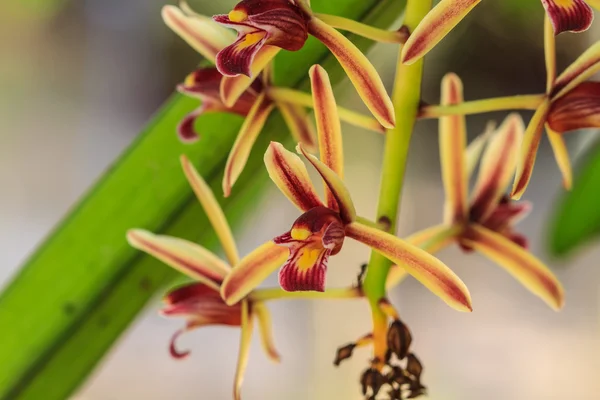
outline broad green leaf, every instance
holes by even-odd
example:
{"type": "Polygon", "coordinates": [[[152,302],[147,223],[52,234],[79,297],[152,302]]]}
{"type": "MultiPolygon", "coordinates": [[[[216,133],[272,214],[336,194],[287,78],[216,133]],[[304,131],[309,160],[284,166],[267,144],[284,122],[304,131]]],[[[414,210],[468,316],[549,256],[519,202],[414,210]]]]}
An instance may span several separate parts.
{"type": "Polygon", "coordinates": [[[583,158],[575,173],[573,188],[569,191],[562,193],[554,211],[550,232],[550,249],[555,255],[564,256],[579,247],[600,237],[600,141],[596,143],[583,158]]]}
{"type": "MultiPolygon", "coordinates": [[[[242,121],[239,117],[223,114],[206,115],[201,121],[203,136],[199,143],[190,146],[179,143],[174,132],[177,121],[197,105],[195,101],[176,95],[167,103],[135,141],[63,220],[25,264],[19,273],[0,296],[0,352],[2,363],[0,370],[0,399],[65,399],[76,389],[155,292],[178,274],[159,262],[130,248],[125,241],[125,231],[135,226],[197,241],[207,246],[215,243],[214,237],[206,232],[207,223],[180,170],[178,156],[184,152],[197,166],[199,171],[218,193],[225,159],[242,121]]],[[[230,199],[222,201],[226,213],[235,226],[252,207],[265,179],[262,155],[270,140],[287,140],[288,136],[281,118],[277,115],[269,120],[230,199]]],[[[344,77],[337,63],[320,44],[312,40],[298,53],[283,52],[277,61],[278,83],[307,88],[307,70],[313,64],[319,62],[330,72],[333,83],[344,77]]],[[[404,0],[327,0],[314,3],[316,11],[356,18],[378,26],[389,26],[403,10],[404,0]]],[[[362,38],[354,41],[363,51],[372,43],[362,38]]]]}

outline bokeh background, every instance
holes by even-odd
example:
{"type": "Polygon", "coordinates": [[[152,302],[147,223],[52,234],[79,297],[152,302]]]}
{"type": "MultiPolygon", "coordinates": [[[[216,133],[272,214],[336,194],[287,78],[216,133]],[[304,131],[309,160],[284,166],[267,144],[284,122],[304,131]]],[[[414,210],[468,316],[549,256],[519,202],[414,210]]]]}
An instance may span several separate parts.
{"type": "MultiPolygon", "coordinates": [[[[163,25],[159,15],[164,0],[109,0],[49,1],[0,2],[0,226],[0,285],[7,283],[20,264],[76,200],[128,144],[178,82],[198,63],[199,57],[163,25]]],[[[431,400],[504,400],[597,399],[600,391],[599,250],[592,247],[567,260],[552,260],[545,247],[548,218],[561,187],[559,174],[545,142],[527,196],[536,208],[518,227],[530,238],[533,251],[552,266],[567,289],[567,305],[562,313],[555,313],[521,287],[504,271],[477,255],[465,256],[453,247],[439,256],[467,282],[475,303],[475,312],[469,315],[455,313],[410,278],[393,292],[392,298],[414,333],[414,350],[425,365],[424,382],[428,385],[431,400]]],[[[75,396],[79,399],[230,399],[238,342],[238,330],[225,328],[205,328],[182,338],[179,346],[192,349],[192,357],[184,361],[171,360],[167,351],[168,339],[183,322],[157,317],[159,297],[146,308],[75,396]]],[[[370,325],[369,309],[362,301],[332,302],[291,301],[272,304],[275,337],[284,361],[279,367],[268,362],[254,342],[243,398],[304,400],[359,399],[358,378],[370,355],[366,350],[357,351],[352,360],[335,369],[332,364],[336,348],[366,333],[370,325]]],[[[543,91],[545,82],[541,30],[543,12],[538,0],[489,0],[481,4],[427,59],[424,99],[431,102],[439,101],[439,81],[445,72],[456,71],[465,83],[467,99],[543,91]]],[[[420,121],[412,143],[399,232],[404,235],[441,221],[442,196],[435,121],[420,121]]],[[[345,126],[347,181],[359,209],[367,216],[374,215],[382,137],[345,126]]],[[[270,191],[238,234],[242,253],[289,228],[297,213],[278,192],[270,191]]],[[[349,242],[342,253],[331,260],[329,286],[350,285],[369,251],[349,242]]],[[[586,46],[600,37],[600,24],[584,35],[562,35],[558,41],[560,69],[573,60],[586,46]]],[[[395,57],[395,46],[377,45],[369,55],[391,89],[395,57]]],[[[189,0],[190,5],[204,14],[227,12],[233,1],[189,0]]],[[[362,108],[351,86],[343,84],[336,92],[343,106],[362,108]]],[[[502,114],[469,117],[470,137],[481,132],[489,118],[500,121],[502,114]]],[[[592,133],[568,135],[572,154],[577,154],[592,133]]]]}

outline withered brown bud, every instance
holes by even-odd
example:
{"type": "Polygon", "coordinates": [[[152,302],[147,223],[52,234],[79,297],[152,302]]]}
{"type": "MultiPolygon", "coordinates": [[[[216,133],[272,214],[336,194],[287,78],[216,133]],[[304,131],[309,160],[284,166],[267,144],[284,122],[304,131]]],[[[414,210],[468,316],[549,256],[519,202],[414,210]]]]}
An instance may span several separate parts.
{"type": "Polygon", "coordinates": [[[375,398],[384,384],[387,383],[386,377],[382,375],[380,371],[374,368],[370,368],[365,371],[361,377],[362,394],[366,395],[369,389],[371,389],[371,398],[375,398]]]}
{"type": "Polygon", "coordinates": [[[390,326],[387,333],[387,343],[388,347],[400,360],[404,359],[407,355],[412,341],[412,336],[407,326],[399,320],[395,320],[390,326]]]}
{"type": "Polygon", "coordinates": [[[407,355],[407,362],[406,371],[411,375],[415,377],[416,382],[420,382],[420,379],[423,369],[421,362],[418,359],[413,353],[411,353],[407,355]]]}
{"type": "Polygon", "coordinates": [[[389,383],[395,383],[399,385],[405,384],[410,382],[408,378],[406,376],[404,371],[401,367],[397,366],[391,366],[389,371],[387,375],[387,379],[389,383]]]}
{"type": "Polygon", "coordinates": [[[399,387],[397,388],[392,388],[388,393],[390,400],[403,400],[401,387],[400,389],[399,387]]]}
{"type": "Polygon", "coordinates": [[[339,366],[341,362],[351,357],[354,349],[357,345],[355,343],[351,343],[349,344],[341,347],[337,349],[336,358],[335,356],[334,364],[335,366],[339,366]]]}
{"type": "Polygon", "coordinates": [[[418,382],[413,382],[409,388],[408,393],[406,397],[407,399],[411,399],[416,398],[422,395],[426,394],[426,388],[418,382]]]}

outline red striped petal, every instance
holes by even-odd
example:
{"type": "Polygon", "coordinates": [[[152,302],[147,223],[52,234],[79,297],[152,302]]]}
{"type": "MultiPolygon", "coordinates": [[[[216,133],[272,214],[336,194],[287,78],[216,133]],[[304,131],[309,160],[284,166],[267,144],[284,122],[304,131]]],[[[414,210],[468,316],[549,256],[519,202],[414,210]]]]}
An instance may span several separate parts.
{"type": "Polygon", "coordinates": [[[552,130],[561,133],[579,129],[592,128],[600,127],[600,82],[583,82],[563,96],[553,102],[550,111],[547,121],[552,130]]]}
{"type": "Polygon", "coordinates": [[[553,26],[555,35],[559,34],[566,31],[577,32],[581,32],[586,30],[591,26],[594,16],[593,11],[585,0],[541,0],[553,26]]]}

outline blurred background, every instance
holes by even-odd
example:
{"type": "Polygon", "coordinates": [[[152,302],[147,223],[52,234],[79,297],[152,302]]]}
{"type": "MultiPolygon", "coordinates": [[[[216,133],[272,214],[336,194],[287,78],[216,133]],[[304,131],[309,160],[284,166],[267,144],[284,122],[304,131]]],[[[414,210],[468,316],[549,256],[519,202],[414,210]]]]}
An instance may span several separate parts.
{"type": "MultiPolygon", "coordinates": [[[[173,89],[198,62],[199,57],[163,25],[159,14],[165,0],[108,1],[104,0],[0,2],[0,124],[0,285],[4,284],[57,221],[126,146],[173,89]]],[[[424,381],[433,400],[494,400],[597,399],[600,391],[599,268],[600,249],[589,248],[570,260],[552,261],[545,247],[547,220],[562,182],[548,147],[544,142],[527,196],[535,205],[534,211],[518,228],[530,238],[532,250],[551,265],[567,289],[567,308],[555,314],[502,270],[476,254],[466,257],[455,247],[439,255],[469,286],[476,309],[470,316],[454,312],[410,278],[393,292],[392,299],[413,331],[413,349],[425,365],[424,381]]],[[[183,322],[158,317],[158,297],[127,331],[75,397],[79,399],[230,399],[239,330],[209,327],[184,336],[178,345],[192,350],[192,357],[184,361],[171,360],[166,349],[170,336],[183,322]]],[[[284,362],[279,367],[269,363],[254,342],[244,389],[244,399],[359,399],[358,377],[367,364],[370,352],[361,350],[336,370],[332,364],[336,348],[367,333],[371,322],[366,302],[291,302],[272,303],[275,337],[284,362]]],[[[439,81],[445,72],[454,71],[464,79],[466,99],[543,92],[545,83],[541,32],[543,12],[538,0],[488,0],[482,4],[429,56],[426,65],[424,100],[437,104],[439,97],[439,81]]],[[[435,121],[420,122],[412,144],[399,233],[405,235],[441,221],[442,197],[435,121]]],[[[382,138],[345,126],[347,181],[361,214],[374,216],[382,138]]],[[[238,234],[242,253],[288,229],[297,213],[279,193],[272,191],[238,234]]],[[[349,242],[342,253],[330,261],[329,286],[350,285],[369,251],[349,242]]],[[[600,35],[600,24],[595,24],[593,30],[583,35],[560,35],[558,42],[560,71],[600,35]]],[[[391,89],[396,53],[394,46],[377,45],[369,55],[391,89]]],[[[189,0],[192,7],[205,14],[228,12],[233,1],[189,0]]],[[[502,114],[469,117],[470,138],[481,132],[489,118],[501,121],[502,114]]],[[[352,88],[343,84],[336,93],[344,106],[362,108],[352,88]]],[[[576,155],[586,135],[569,134],[569,146],[576,155]]]]}

